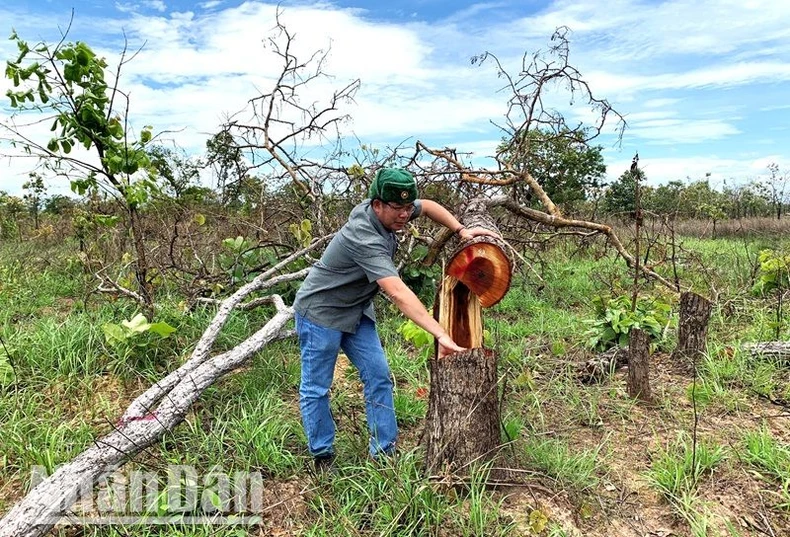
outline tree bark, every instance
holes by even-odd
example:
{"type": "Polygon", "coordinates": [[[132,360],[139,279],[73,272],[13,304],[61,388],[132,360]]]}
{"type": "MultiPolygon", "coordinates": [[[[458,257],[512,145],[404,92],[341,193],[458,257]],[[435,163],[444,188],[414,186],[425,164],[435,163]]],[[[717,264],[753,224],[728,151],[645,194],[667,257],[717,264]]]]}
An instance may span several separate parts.
{"type": "Polygon", "coordinates": [[[652,398],[649,376],[649,338],[646,332],[640,329],[632,329],[630,332],[628,382],[627,383],[629,396],[651,404],[652,398]]]}
{"type": "Polygon", "coordinates": [[[497,355],[491,350],[476,348],[441,358],[430,359],[431,390],[425,434],[426,464],[430,471],[448,470],[454,473],[463,474],[468,473],[471,465],[489,460],[495,455],[501,442],[499,408],[497,388],[497,355]]]}
{"type": "Polygon", "coordinates": [[[680,359],[695,360],[705,353],[707,345],[707,330],[713,303],[705,298],[693,292],[685,292],[681,294],[678,339],[678,344],[672,355],[673,359],[680,359]]]}

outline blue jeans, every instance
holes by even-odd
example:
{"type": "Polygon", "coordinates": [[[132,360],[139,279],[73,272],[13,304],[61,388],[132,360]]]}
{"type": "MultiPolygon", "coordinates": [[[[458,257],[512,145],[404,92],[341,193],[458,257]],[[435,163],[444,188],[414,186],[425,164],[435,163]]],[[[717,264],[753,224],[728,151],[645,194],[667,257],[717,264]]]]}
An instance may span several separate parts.
{"type": "Polygon", "coordinates": [[[397,427],[393,399],[393,384],[388,363],[373,321],[363,315],[356,333],[352,334],[324,327],[311,322],[297,313],[295,317],[301,352],[300,408],[309,451],[314,456],[325,455],[334,453],[335,424],[330,411],[329,396],[338,351],[342,349],[359,372],[362,383],[368,427],[370,434],[370,454],[375,457],[382,453],[389,454],[394,453],[397,436],[397,427]]]}

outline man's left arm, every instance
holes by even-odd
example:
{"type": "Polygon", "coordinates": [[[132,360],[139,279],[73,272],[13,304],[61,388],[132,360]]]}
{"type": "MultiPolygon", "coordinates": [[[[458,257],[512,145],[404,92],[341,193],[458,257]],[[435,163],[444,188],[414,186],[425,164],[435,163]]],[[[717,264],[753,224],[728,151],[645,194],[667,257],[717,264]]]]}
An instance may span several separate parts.
{"type": "Polygon", "coordinates": [[[499,238],[499,235],[490,230],[480,227],[468,229],[459,222],[448,210],[438,203],[431,200],[421,199],[422,209],[421,214],[457,233],[462,241],[469,240],[477,236],[485,235],[499,238]]]}

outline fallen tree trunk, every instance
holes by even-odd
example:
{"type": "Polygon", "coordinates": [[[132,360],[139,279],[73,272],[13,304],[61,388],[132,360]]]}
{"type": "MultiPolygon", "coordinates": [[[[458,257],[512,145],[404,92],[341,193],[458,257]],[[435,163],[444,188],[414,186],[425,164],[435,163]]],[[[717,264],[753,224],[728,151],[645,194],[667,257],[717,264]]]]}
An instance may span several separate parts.
{"type": "Polygon", "coordinates": [[[273,276],[296,259],[326,242],[331,237],[326,237],[293,254],[241,288],[224,301],[187,362],[154,385],[132,402],[112,432],[94,441],[93,445],[39,483],[0,520],[0,537],[36,537],[46,534],[69,509],[82,491],[91,489],[103,477],[115,471],[138,453],[155,443],[182,421],[191,406],[205,390],[221,377],[239,367],[251,356],[272,341],[281,337],[286,323],[293,315],[293,310],[285,305],[279,295],[273,295],[267,300],[276,306],[276,314],[259,330],[243,342],[229,351],[213,356],[209,356],[213,344],[231,312],[250,293],[304,276],[304,271],[278,276],[273,276]]]}
{"type": "Polygon", "coordinates": [[[576,374],[576,379],[585,384],[591,384],[601,382],[611,374],[628,363],[628,350],[620,347],[613,347],[605,351],[597,354],[587,361],[577,367],[576,374]]]}
{"type": "MultiPolygon", "coordinates": [[[[466,475],[473,464],[486,462],[494,456],[501,443],[499,406],[497,384],[497,356],[493,351],[483,348],[483,331],[482,308],[491,306],[499,302],[509,290],[513,266],[503,241],[493,237],[482,236],[458,245],[450,255],[434,308],[434,315],[456,343],[468,349],[439,359],[437,354],[430,361],[430,393],[425,432],[423,439],[426,455],[426,465],[431,472],[446,471],[466,475]]],[[[462,220],[466,228],[483,227],[496,232],[496,227],[485,212],[481,203],[469,207],[462,220]]]]}
{"type": "Polygon", "coordinates": [[[781,364],[786,364],[790,363],[790,341],[775,341],[773,342],[765,342],[744,344],[743,348],[750,353],[752,357],[771,360],[781,364]]]}

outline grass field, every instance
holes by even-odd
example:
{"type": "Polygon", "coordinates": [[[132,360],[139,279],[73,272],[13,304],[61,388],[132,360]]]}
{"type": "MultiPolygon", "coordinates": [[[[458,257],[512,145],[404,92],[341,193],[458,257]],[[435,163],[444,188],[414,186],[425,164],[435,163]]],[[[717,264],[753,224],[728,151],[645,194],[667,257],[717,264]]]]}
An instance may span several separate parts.
{"type": "MultiPolygon", "coordinates": [[[[396,410],[402,431],[398,459],[384,463],[369,462],[361,386],[354,370],[340,358],[331,402],[338,426],[337,473],[316,476],[310,469],[298,412],[298,344],[292,339],[269,345],[250,362],[209,389],[178,428],[125,466],[156,473],[173,464],[191,465],[200,470],[255,471],[264,476],[264,519],[256,526],[101,526],[55,530],[64,535],[372,535],[717,536],[790,535],[790,367],[754,358],[740,348],[743,342],[790,339],[787,313],[776,324],[776,298],[753,296],[756,252],[765,247],[788,249],[779,238],[685,239],[678,267],[684,285],[716,300],[709,330],[709,351],[695,369],[672,360],[678,295],[642,282],[641,296],[672,307],[652,358],[651,382],[656,399],[654,406],[637,405],[626,393],[624,371],[613,372],[602,382],[586,386],[576,380],[576,366],[592,355],[589,331],[596,317],[594,297],[630,296],[632,279],[622,262],[595,249],[580,252],[568,244],[546,251],[540,266],[522,267],[504,301],[486,313],[487,345],[499,351],[505,447],[498,462],[511,468],[512,482],[486,486],[488,467],[476,468],[466,486],[453,486],[423,473],[418,445],[427,406],[427,351],[405,340],[398,330],[404,320],[387,302],[379,301],[380,328],[396,382],[396,410]]],[[[132,319],[138,312],[132,303],[94,294],[95,281],[83,272],[73,245],[0,244],[0,514],[26,493],[33,465],[52,469],[74,457],[111,428],[134,397],[185,359],[214,313],[208,305],[185,313],[177,293],[159,295],[157,319],[176,328],[167,339],[148,332],[122,343],[107,340],[105,325],[132,319]]],[[[234,314],[217,344],[227,349],[262,325],[270,313],[264,309],[234,314]]]]}

